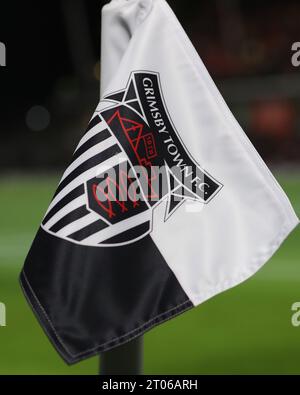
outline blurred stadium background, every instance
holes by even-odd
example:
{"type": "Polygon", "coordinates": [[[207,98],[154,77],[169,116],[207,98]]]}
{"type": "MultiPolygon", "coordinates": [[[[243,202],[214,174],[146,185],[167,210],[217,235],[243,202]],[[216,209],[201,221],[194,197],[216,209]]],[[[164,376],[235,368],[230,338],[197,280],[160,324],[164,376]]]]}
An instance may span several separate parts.
{"type": "MultiPolygon", "coordinates": [[[[0,40],[7,46],[7,66],[0,69],[1,104],[0,111],[0,301],[5,303],[7,308],[7,327],[0,327],[0,374],[98,374],[98,359],[94,358],[71,367],[66,366],[51,346],[35,319],[23,297],[18,282],[18,275],[29,247],[61,175],[99,99],[100,47],[100,10],[105,1],[63,0],[19,2],[12,0],[0,5],[0,40]]],[[[300,214],[300,69],[291,65],[291,47],[294,41],[300,41],[300,1],[192,0],[188,2],[168,0],[188,34],[232,111],[289,196],[299,217],[300,214]]],[[[227,374],[300,373],[300,329],[291,325],[291,305],[300,299],[300,229],[296,229],[267,265],[249,281],[154,329],[145,336],[145,373],[227,374]]]]}

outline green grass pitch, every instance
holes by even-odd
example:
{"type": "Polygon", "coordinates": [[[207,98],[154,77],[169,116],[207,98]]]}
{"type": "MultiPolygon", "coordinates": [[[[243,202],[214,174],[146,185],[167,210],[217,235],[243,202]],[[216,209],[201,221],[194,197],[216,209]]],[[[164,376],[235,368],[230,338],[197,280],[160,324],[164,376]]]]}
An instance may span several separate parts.
{"type": "MultiPolygon", "coordinates": [[[[145,335],[145,374],[151,374],[296,374],[300,374],[300,327],[291,326],[291,305],[300,299],[300,226],[289,237],[270,261],[251,279],[240,285],[215,297],[201,305],[155,328],[145,335]]],[[[0,302],[6,303],[7,315],[7,327],[0,327],[0,374],[98,374],[98,358],[95,357],[70,367],[63,362],[51,345],[35,318],[23,296],[18,281],[18,276],[29,247],[57,184],[57,176],[34,177],[13,175],[0,178],[0,302]]],[[[299,217],[300,215],[300,173],[292,175],[278,175],[278,179],[290,198],[299,217]]]]}

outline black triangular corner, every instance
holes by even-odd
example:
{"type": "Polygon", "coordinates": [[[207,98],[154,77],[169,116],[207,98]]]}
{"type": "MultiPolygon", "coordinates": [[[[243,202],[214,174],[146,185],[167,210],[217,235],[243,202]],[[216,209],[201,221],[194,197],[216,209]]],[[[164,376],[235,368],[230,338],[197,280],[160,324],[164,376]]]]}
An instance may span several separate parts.
{"type": "Polygon", "coordinates": [[[181,205],[184,199],[184,197],[180,197],[172,194],[173,193],[170,193],[167,207],[166,211],[166,215],[165,220],[167,220],[170,215],[174,212],[179,205],[181,205]]]}
{"type": "Polygon", "coordinates": [[[120,91],[122,92],[115,93],[104,97],[104,99],[111,100],[119,102],[122,102],[124,97],[125,91],[120,91]]]}
{"type": "Polygon", "coordinates": [[[126,98],[125,96],[125,101],[133,100],[137,97],[133,81],[133,79],[130,83],[129,87],[127,91],[126,98]]]}

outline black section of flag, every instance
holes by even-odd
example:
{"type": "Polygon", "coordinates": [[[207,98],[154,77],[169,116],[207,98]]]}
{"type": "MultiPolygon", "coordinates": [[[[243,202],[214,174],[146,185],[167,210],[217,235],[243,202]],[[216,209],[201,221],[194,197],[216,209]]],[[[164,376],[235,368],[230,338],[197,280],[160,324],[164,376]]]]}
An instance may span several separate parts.
{"type": "Polygon", "coordinates": [[[21,284],[26,296],[44,329],[62,357],[70,364],[120,345],[143,333],[152,327],[175,316],[193,306],[174,275],[150,237],[148,236],[137,242],[123,247],[90,247],[74,244],[51,235],[40,228],[27,257],[21,277],[21,284]]]}

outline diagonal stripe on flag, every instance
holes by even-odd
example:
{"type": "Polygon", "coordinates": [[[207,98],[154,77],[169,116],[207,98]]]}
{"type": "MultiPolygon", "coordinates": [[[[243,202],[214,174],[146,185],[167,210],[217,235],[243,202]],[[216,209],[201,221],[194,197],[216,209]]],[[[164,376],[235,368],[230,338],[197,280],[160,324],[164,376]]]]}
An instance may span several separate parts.
{"type": "Polygon", "coordinates": [[[97,114],[90,123],[85,133],[82,137],[77,146],[75,150],[75,152],[87,141],[95,135],[99,133],[103,130],[107,128],[107,126],[105,122],[101,121],[100,117],[97,114]],[[94,120],[95,118],[95,121],[92,121],[94,120]]]}
{"type": "Polygon", "coordinates": [[[83,194],[71,201],[63,207],[49,219],[49,221],[43,224],[45,228],[49,229],[57,222],[66,215],[70,213],[72,211],[84,205],[86,205],[86,196],[83,194]]]}
{"type": "Polygon", "coordinates": [[[98,155],[99,155],[107,149],[115,144],[115,139],[112,137],[110,137],[105,140],[91,147],[86,151],[84,152],[76,159],[70,164],[64,173],[60,182],[61,183],[77,168],[82,164],[85,163],[84,167],[86,168],[90,167],[89,164],[89,160],[93,161],[93,158],[98,155]]]}
{"type": "Polygon", "coordinates": [[[48,212],[61,200],[72,191],[80,185],[81,185],[88,180],[96,176],[104,171],[113,167],[126,161],[127,160],[125,155],[122,151],[116,155],[111,156],[102,162],[80,174],[80,175],[67,185],[58,193],[56,193],[52,201],[49,206],[48,212]]]}
{"type": "Polygon", "coordinates": [[[54,206],[49,210],[49,208],[42,222],[43,225],[47,223],[50,219],[52,217],[66,205],[71,202],[79,196],[84,194],[85,190],[84,191],[84,186],[85,185],[81,184],[71,191],[66,195],[54,206]]]}
{"type": "Polygon", "coordinates": [[[109,226],[107,223],[100,219],[98,219],[98,220],[92,223],[87,225],[81,229],[69,235],[68,237],[74,240],[79,241],[80,241],[92,235],[97,232],[101,231],[109,226]]]}
{"type": "Polygon", "coordinates": [[[151,210],[146,210],[146,211],[129,218],[118,223],[110,225],[108,228],[101,230],[82,240],[86,244],[94,245],[100,243],[116,234],[121,233],[129,229],[137,226],[143,223],[151,220],[151,210]]]}
{"type": "Polygon", "coordinates": [[[74,152],[72,160],[74,161],[76,159],[86,151],[93,146],[107,139],[111,136],[111,134],[108,129],[104,129],[104,130],[91,137],[91,138],[84,143],[74,152]]]}
{"type": "Polygon", "coordinates": [[[107,159],[121,152],[121,149],[116,143],[108,148],[101,152],[95,155],[91,158],[82,163],[73,171],[65,178],[62,181],[59,185],[56,191],[55,196],[62,190],[72,181],[85,171],[98,165],[105,161],[107,159]]]}
{"type": "Polygon", "coordinates": [[[82,206],[81,206],[72,211],[62,218],[52,226],[49,230],[56,233],[57,232],[64,227],[70,223],[75,221],[75,220],[80,218],[88,214],[89,212],[86,208],[86,206],[84,205],[82,206]]]}

